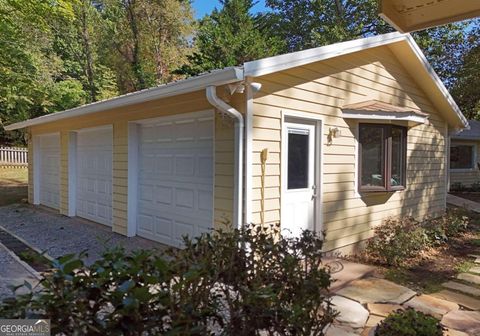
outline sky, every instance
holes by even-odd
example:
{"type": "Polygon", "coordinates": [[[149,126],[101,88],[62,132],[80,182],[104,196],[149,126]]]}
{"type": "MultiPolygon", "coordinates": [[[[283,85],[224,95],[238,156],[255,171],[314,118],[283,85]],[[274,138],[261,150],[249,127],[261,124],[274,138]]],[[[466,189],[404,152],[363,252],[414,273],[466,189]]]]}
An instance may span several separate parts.
{"type": "MultiPolygon", "coordinates": [[[[220,7],[219,5],[219,1],[217,0],[194,0],[193,2],[193,6],[195,10],[196,14],[196,18],[202,18],[205,14],[209,14],[215,7],[220,7]]],[[[261,11],[265,9],[265,1],[263,0],[258,0],[258,2],[253,9],[254,13],[255,12],[261,11]]]]}

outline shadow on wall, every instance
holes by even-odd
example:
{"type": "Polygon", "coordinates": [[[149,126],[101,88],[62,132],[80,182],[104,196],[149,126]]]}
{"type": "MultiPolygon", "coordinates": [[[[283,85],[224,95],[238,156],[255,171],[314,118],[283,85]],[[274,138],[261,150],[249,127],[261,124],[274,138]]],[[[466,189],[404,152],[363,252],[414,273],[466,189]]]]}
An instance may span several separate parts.
{"type": "Polygon", "coordinates": [[[355,190],[355,178],[357,171],[355,164],[355,140],[357,136],[354,126],[341,118],[341,107],[350,103],[374,99],[398,106],[407,106],[431,114],[436,110],[402,65],[398,62],[395,55],[386,47],[379,47],[358,53],[334,58],[258,78],[263,85],[255,100],[255,104],[267,106],[272,111],[284,109],[326,114],[324,132],[330,127],[339,127],[342,137],[333,141],[332,145],[323,147],[325,161],[324,168],[327,172],[324,183],[323,201],[324,225],[323,229],[327,231],[327,248],[336,248],[367,239],[371,236],[373,227],[389,216],[411,216],[420,217],[426,214],[439,214],[444,209],[445,177],[445,170],[444,126],[443,122],[434,120],[431,126],[422,125],[413,127],[408,130],[407,187],[403,192],[367,194],[359,197],[355,190]]]}

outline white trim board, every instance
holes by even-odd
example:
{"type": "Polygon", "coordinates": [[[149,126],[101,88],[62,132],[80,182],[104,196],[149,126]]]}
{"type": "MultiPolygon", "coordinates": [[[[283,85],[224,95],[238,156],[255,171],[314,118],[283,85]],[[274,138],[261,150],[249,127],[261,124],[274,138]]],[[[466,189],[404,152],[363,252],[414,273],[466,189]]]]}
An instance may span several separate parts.
{"type": "Polygon", "coordinates": [[[5,126],[5,130],[9,131],[56,121],[69,118],[81,116],[125,106],[178,95],[202,90],[208,86],[213,85],[223,85],[243,80],[243,69],[239,67],[230,67],[195,77],[136,92],[106,100],[51,114],[5,126]]]}
{"type": "MultiPolygon", "coordinates": [[[[303,112],[283,109],[285,110],[281,110],[281,130],[283,135],[286,126],[285,124],[290,122],[284,120],[291,118],[300,121],[310,122],[316,126],[316,136],[315,143],[317,147],[315,155],[319,160],[315,160],[318,166],[315,169],[315,177],[317,188],[317,201],[315,207],[315,231],[318,235],[323,236],[323,193],[324,169],[323,165],[324,159],[324,152],[323,148],[324,144],[324,116],[309,112],[303,112]]],[[[281,177],[280,200],[281,204],[280,213],[280,224],[283,220],[283,200],[286,198],[284,194],[285,190],[284,186],[286,185],[284,180],[287,175],[287,168],[282,158],[280,170],[281,177]]],[[[284,138],[282,135],[281,144],[282,153],[285,151],[286,143],[284,138]]]]}

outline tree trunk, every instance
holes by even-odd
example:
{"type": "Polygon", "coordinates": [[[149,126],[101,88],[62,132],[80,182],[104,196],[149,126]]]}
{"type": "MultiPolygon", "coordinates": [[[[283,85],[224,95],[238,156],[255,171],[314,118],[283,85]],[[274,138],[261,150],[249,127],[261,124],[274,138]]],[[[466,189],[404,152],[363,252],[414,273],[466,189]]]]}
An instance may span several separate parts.
{"type": "Polygon", "coordinates": [[[89,89],[88,90],[90,94],[91,101],[93,102],[97,101],[97,89],[95,83],[93,64],[93,60],[91,48],[90,38],[88,30],[88,19],[87,12],[89,4],[89,0],[84,0],[82,4],[81,15],[81,33],[83,49],[85,57],[85,72],[87,77],[89,89]]]}
{"type": "Polygon", "coordinates": [[[129,0],[126,2],[127,8],[127,16],[132,34],[133,42],[132,58],[131,63],[133,71],[138,83],[138,89],[142,89],[146,88],[146,85],[143,71],[140,58],[140,40],[139,31],[137,23],[137,19],[134,10],[135,0],[129,0]]]}

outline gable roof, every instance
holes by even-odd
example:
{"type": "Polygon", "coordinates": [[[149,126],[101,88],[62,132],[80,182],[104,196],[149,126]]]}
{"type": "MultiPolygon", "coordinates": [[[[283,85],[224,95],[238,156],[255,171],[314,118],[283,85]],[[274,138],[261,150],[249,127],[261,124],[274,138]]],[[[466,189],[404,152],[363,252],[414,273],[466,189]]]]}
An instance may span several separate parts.
{"type": "Polygon", "coordinates": [[[397,32],[349,41],[262,59],[246,63],[240,67],[232,67],[214,71],[172,83],[94,103],[32,119],[6,126],[5,130],[13,130],[83,115],[109,110],[117,107],[124,106],[201,90],[212,85],[218,86],[242,81],[249,77],[257,77],[299,66],[381,46],[389,46],[407,71],[430,98],[435,107],[442,113],[449,124],[455,129],[461,129],[468,127],[468,123],[446,88],[438,77],[413,39],[409,34],[401,34],[397,32]]]}
{"type": "Polygon", "coordinates": [[[480,140],[480,121],[476,120],[468,120],[469,125],[470,127],[451,136],[453,140],[454,139],[473,140],[480,140]]]}

